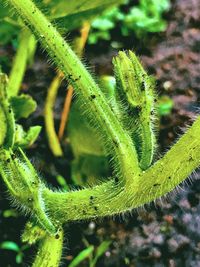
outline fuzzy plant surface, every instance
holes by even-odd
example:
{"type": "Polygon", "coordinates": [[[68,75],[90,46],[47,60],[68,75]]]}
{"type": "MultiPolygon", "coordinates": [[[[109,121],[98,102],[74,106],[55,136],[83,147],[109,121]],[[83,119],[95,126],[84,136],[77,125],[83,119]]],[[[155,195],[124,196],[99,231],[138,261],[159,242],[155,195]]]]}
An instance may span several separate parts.
{"type": "MultiPolygon", "coordinates": [[[[10,73],[9,79],[8,94],[11,96],[16,96],[20,90],[21,86],[27,66],[33,63],[34,57],[35,52],[37,47],[37,42],[34,36],[29,29],[25,26],[20,18],[7,6],[6,7],[2,1],[0,3],[0,20],[1,24],[0,35],[0,44],[4,44],[10,42],[18,35],[17,42],[17,48],[10,73]]],[[[96,0],[92,1],[88,0],[80,0],[77,2],[70,0],[67,2],[67,6],[65,0],[53,1],[39,0],[35,1],[45,13],[50,21],[53,21],[59,27],[59,31],[63,34],[67,32],[72,30],[77,29],[85,22],[89,22],[93,20],[100,15],[105,11],[124,2],[123,0],[109,1],[111,0],[105,0],[103,5],[100,0],[96,0]]]]}
{"type": "Polygon", "coordinates": [[[120,214],[149,203],[167,194],[187,178],[200,164],[200,117],[197,117],[193,124],[162,158],[153,163],[153,157],[155,152],[156,140],[154,128],[156,113],[155,106],[156,98],[154,90],[154,81],[145,71],[133,52],[120,52],[113,62],[117,85],[116,95],[107,98],[87,69],[53,25],[49,21],[33,1],[29,0],[8,0],[4,2],[10,5],[26,26],[30,28],[49,55],[53,63],[64,73],[65,77],[74,88],[80,109],[101,141],[105,154],[110,160],[110,164],[113,171],[111,177],[98,185],[75,191],[57,192],[48,188],[40,178],[37,172],[20,147],[15,145],[16,127],[15,117],[11,100],[7,95],[7,80],[5,75],[1,74],[0,87],[0,126],[2,130],[0,136],[0,173],[9,191],[14,204],[21,208],[23,212],[30,214],[33,226],[25,230],[25,239],[32,243],[34,237],[33,233],[36,226],[37,237],[35,241],[40,241],[39,249],[33,267],[46,267],[59,266],[61,255],[63,238],[62,225],[70,221],[91,219],[120,214]]]}

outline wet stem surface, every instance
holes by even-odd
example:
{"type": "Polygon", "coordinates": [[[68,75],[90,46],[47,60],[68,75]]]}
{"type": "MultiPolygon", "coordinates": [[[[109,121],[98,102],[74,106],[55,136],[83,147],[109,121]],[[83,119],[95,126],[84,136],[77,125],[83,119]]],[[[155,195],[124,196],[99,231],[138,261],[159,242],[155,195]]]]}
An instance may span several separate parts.
{"type": "MultiPolygon", "coordinates": [[[[110,248],[98,262],[96,266],[114,267],[133,266],[140,267],[162,267],[166,266],[173,267],[200,267],[200,191],[199,172],[192,178],[192,185],[188,179],[189,186],[178,188],[177,192],[169,195],[167,200],[163,199],[143,209],[133,211],[132,216],[126,215],[110,219],[98,220],[94,222],[74,223],[66,226],[66,238],[63,259],[65,266],[85,247],[84,238],[91,244],[97,246],[104,240],[112,240],[110,248]]],[[[200,66],[200,0],[175,0],[170,13],[165,15],[168,22],[168,28],[165,33],[148,36],[148,48],[145,47],[145,40],[137,40],[133,35],[128,42],[124,39],[124,48],[135,48],[149,72],[156,76],[159,95],[168,95],[174,100],[174,108],[171,114],[161,118],[159,141],[159,151],[161,155],[170,146],[182,131],[182,127],[190,124],[198,110],[200,97],[200,80],[199,76],[200,66]]],[[[33,67],[28,70],[23,85],[23,92],[28,91],[38,103],[38,109],[31,118],[22,122],[25,127],[37,124],[44,126],[43,111],[46,90],[55,73],[46,63],[45,54],[39,54],[33,67]]],[[[36,143],[27,153],[34,162],[35,166],[52,186],[56,186],[55,175],[60,174],[66,177],[70,177],[70,163],[72,156],[69,145],[64,146],[66,158],[55,159],[50,153],[43,128],[42,134],[36,143]]],[[[4,199],[7,197],[5,186],[0,181],[0,225],[0,241],[11,240],[21,245],[20,236],[26,220],[22,217],[8,218],[3,217],[5,210],[10,209],[9,201],[4,199]]],[[[90,63],[99,74],[112,72],[111,59],[116,52],[111,49],[103,50],[104,44],[99,43],[99,54],[93,54],[94,47],[86,47],[86,58],[91,59],[90,63]],[[102,51],[107,51],[103,56],[102,51]]],[[[12,266],[18,266],[15,261],[16,252],[0,250],[0,266],[5,267],[12,266]]],[[[65,85],[61,86],[55,108],[55,117],[56,127],[58,127],[61,109],[65,94],[65,85]]],[[[30,265],[35,248],[26,250],[23,266],[30,265]]],[[[1,50],[1,54],[12,57],[12,51],[7,49],[1,50]]],[[[88,266],[87,260],[80,266],[88,266]]]]}

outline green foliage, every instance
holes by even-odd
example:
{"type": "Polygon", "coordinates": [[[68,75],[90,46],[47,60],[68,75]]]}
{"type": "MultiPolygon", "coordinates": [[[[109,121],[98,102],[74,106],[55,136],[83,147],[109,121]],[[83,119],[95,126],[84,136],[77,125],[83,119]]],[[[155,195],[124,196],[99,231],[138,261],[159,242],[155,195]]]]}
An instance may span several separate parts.
{"type": "Polygon", "coordinates": [[[21,118],[27,118],[31,113],[35,111],[37,105],[35,101],[28,95],[21,94],[20,96],[8,97],[7,92],[8,81],[7,76],[1,73],[0,76],[0,119],[1,117],[0,124],[1,129],[0,140],[0,145],[3,145],[5,147],[21,147],[25,148],[33,144],[33,143],[37,138],[41,130],[41,126],[33,126],[28,129],[28,131],[25,131],[22,126],[16,123],[17,120],[21,118]]]}
{"type": "Polygon", "coordinates": [[[4,210],[3,215],[4,218],[17,217],[18,217],[18,212],[14,209],[6,209],[8,210],[4,210]]]}
{"type": "Polygon", "coordinates": [[[0,245],[1,250],[2,249],[6,249],[11,250],[17,252],[19,251],[19,247],[15,242],[9,241],[4,241],[6,242],[2,242],[0,245]]]}
{"type": "Polygon", "coordinates": [[[111,40],[111,30],[115,28],[115,27],[119,27],[120,31],[123,36],[127,36],[134,32],[139,37],[143,36],[149,32],[160,32],[165,30],[167,26],[166,22],[163,18],[163,13],[169,10],[170,6],[170,0],[140,0],[138,6],[132,6],[131,0],[126,2],[128,3],[124,6],[129,9],[128,13],[121,8],[116,8],[106,12],[103,15],[92,22],[92,30],[89,37],[89,43],[93,44],[97,43],[99,39],[107,40],[111,40]]]}
{"type": "Polygon", "coordinates": [[[0,6],[0,25],[1,23],[0,32],[0,45],[4,45],[9,42],[10,42],[12,38],[17,36],[19,29],[19,27],[17,23],[14,18],[15,17],[14,15],[13,19],[10,19],[11,15],[11,13],[8,7],[6,7],[1,1],[0,6]]]}
{"type": "Polygon", "coordinates": [[[137,35],[141,35],[146,32],[160,32],[165,30],[167,26],[166,21],[162,19],[162,14],[167,11],[169,10],[170,4],[169,0],[140,0],[140,3],[138,7],[135,7],[131,8],[130,12],[125,18],[125,25],[123,25],[127,27],[127,30],[124,26],[123,30],[123,34],[127,35],[129,34],[131,30],[136,31],[137,35]]]}
{"type": "Polygon", "coordinates": [[[70,1],[67,6],[64,0],[59,5],[56,1],[56,6],[55,11],[51,12],[54,13],[49,17],[53,17],[55,22],[59,27],[62,31],[71,30],[78,28],[82,25],[83,22],[87,21],[89,22],[93,20],[93,19],[112,7],[118,5],[124,1],[122,0],[113,1],[107,0],[103,2],[99,0],[91,1],[80,0],[82,1],[74,2],[76,1],[70,1]]]}
{"type": "Polygon", "coordinates": [[[163,96],[159,98],[158,105],[158,112],[160,116],[162,116],[169,115],[171,112],[173,108],[174,104],[172,99],[167,96],[163,96]]]}
{"type": "Polygon", "coordinates": [[[118,7],[106,12],[100,17],[99,17],[92,22],[91,26],[91,30],[88,41],[89,44],[95,44],[101,39],[105,40],[109,40],[111,39],[111,35],[110,30],[114,29],[117,23],[123,23],[124,18],[125,16],[120,10],[120,8],[116,8],[118,7]]]}
{"type": "MultiPolygon", "coordinates": [[[[102,1],[98,0],[93,1],[87,0],[74,1],[74,0],[67,1],[67,5],[65,0],[53,0],[49,1],[41,0],[36,0],[37,5],[41,8],[45,10],[45,12],[49,19],[53,21],[59,28],[63,32],[67,32],[81,27],[82,23],[86,21],[90,21],[104,12],[105,10],[124,2],[123,0],[105,0],[102,5],[102,1]]],[[[9,8],[2,3],[0,3],[0,20],[1,24],[0,31],[0,44],[5,44],[11,41],[13,37],[18,35],[19,30],[24,26],[20,20],[16,19],[16,15],[10,12],[9,8]]]]}
{"type": "Polygon", "coordinates": [[[111,241],[103,241],[97,248],[96,250],[93,245],[88,245],[88,247],[81,251],[71,262],[68,267],[75,267],[80,266],[80,265],[84,260],[88,259],[89,261],[89,267],[95,267],[97,262],[108,249],[111,243],[111,241]]]}
{"type": "Polygon", "coordinates": [[[25,226],[25,228],[21,238],[22,240],[22,242],[27,243],[30,245],[32,245],[34,244],[45,237],[46,234],[44,230],[37,225],[32,222],[28,221],[25,226]]]}
{"type": "MultiPolygon", "coordinates": [[[[105,86],[107,93],[102,90],[73,51],[55,28],[31,0],[6,0],[14,8],[21,19],[28,24],[59,69],[62,70],[69,83],[73,86],[78,98],[80,111],[85,112],[86,120],[88,124],[102,141],[102,145],[97,152],[97,156],[102,154],[112,159],[112,175],[110,179],[96,186],[84,188],[76,191],[56,192],[48,188],[42,181],[37,172],[20,147],[14,148],[18,127],[23,132],[17,125],[14,117],[14,113],[7,92],[7,77],[2,73],[0,77],[0,110],[2,134],[0,131],[0,174],[9,191],[11,198],[23,211],[29,213],[33,222],[28,224],[23,236],[24,241],[31,243],[39,242],[39,249],[32,267],[58,267],[62,255],[63,239],[62,225],[67,222],[95,218],[122,213],[141,206],[167,194],[188,177],[200,164],[200,157],[199,153],[200,147],[200,117],[198,117],[192,126],[166,154],[153,165],[152,161],[155,145],[155,138],[153,128],[153,121],[157,115],[154,111],[155,96],[153,79],[147,75],[141,64],[133,52],[119,52],[118,56],[113,60],[116,80],[116,86],[105,86]],[[132,121],[137,121],[138,131],[132,130],[132,121]],[[137,140],[141,141],[141,151],[137,147],[137,140]]],[[[109,248],[110,242],[104,242],[98,247],[89,264],[93,267],[96,263],[99,257],[109,248]]],[[[82,251],[77,257],[71,267],[78,264],[87,257],[91,257],[94,247],[90,245],[87,250],[82,251]]],[[[87,144],[86,148],[82,146],[80,150],[87,149],[94,154],[94,144],[87,144]]],[[[19,249],[12,244],[3,245],[15,250],[19,249]]],[[[20,261],[20,255],[17,260],[20,261]]]]}
{"type": "MultiPolygon", "coordinates": [[[[35,1],[39,4],[41,8],[45,8],[46,11],[49,18],[52,19],[64,17],[69,15],[81,13],[81,12],[90,10],[94,10],[99,7],[103,6],[102,10],[116,5],[123,2],[123,0],[116,0],[118,1],[112,0],[104,0],[102,4],[102,0],[96,0],[92,1],[88,0],[79,0],[78,2],[71,0],[67,2],[67,5],[65,0],[57,0],[45,1],[37,0],[35,1]]],[[[87,17],[84,19],[87,20],[87,17]]]]}
{"type": "Polygon", "coordinates": [[[63,190],[67,191],[71,190],[70,189],[67,183],[65,178],[63,176],[59,175],[58,176],[57,174],[56,179],[58,183],[61,187],[63,190]]]}
{"type": "Polygon", "coordinates": [[[14,113],[16,121],[17,120],[21,118],[27,118],[36,110],[37,104],[33,99],[31,96],[23,94],[20,94],[22,95],[12,97],[10,98],[10,102],[12,106],[14,113]]]}
{"type": "Polygon", "coordinates": [[[21,264],[23,262],[24,252],[25,250],[29,248],[29,246],[28,245],[24,245],[20,247],[18,244],[12,241],[5,241],[0,244],[0,249],[9,250],[13,251],[17,253],[16,256],[16,262],[17,264],[21,264]]]}
{"type": "MultiPolygon", "coordinates": [[[[73,182],[78,185],[82,185],[86,184],[95,185],[97,180],[102,180],[108,177],[109,173],[109,165],[107,156],[104,148],[104,144],[99,137],[95,130],[91,125],[88,118],[82,114],[79,103],[75,101],[72,105],[70,112],[69,121],[67,127],[67,132],[71,147],[73,152],[74,158],[72,162],[72,174],[71,174],[73,182]],[[91,140],[97,140],[94,144],[91,140]]],[[[99,81],[103,92],[107,100],[113,99],[111,100],[115,103],[116,83],[114,76],[102,76],[99,81]]]]}
{"type": "Polygon", "coordinates": [[[18,147],[25,148],[29,147],[35,142],[39,135],[41,131],[41,126],[33,126],[28,129],[28,131],[25,131],[21,125],[17,124],[16,123],[15,140],[15,145],[13,146],[18,147]]]}
{"type": "Polygon", "coordinates": [[[68,267],[74,267],[78,266],[81,262],[88,258],[89,258],[92,253],[94,249],[94,246],[90,246],[80,252],[73,260],[69,265],[68,267]]]}
{"type": "Polygon", "coordinates": [[[111,243],[111,241],[103,241],[97,248],[97,249],[93,258],[90,262],[90,267],[95,267],[98,260],[108,249],[111,243]]]}
{"type": "Polygon", "coordinates": [[[0,36],[1,36],[0,40],[0,44],[3,45],[7,44],[8,43],[15,37],[16,37],[17,33],[19,32],[19,28],[14,25],[13,25],[10,23],[9,22],[0,20],[1,25],[0,30],[0,36]]]}

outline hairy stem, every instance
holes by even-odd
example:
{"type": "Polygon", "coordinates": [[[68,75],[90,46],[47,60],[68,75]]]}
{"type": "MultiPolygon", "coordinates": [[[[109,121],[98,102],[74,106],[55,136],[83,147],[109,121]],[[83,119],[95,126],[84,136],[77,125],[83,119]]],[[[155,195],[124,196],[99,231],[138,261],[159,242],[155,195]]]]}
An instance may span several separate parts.
{"type": "MultiPolygon", "coordinates": [[[[70,108],[74,90],[72,86],[70,85],[69,84],[65,100],[63,111],[61,116],[61,120],[58,134],[59,138],[60,141],[63,137],[69,115],[70,108]]],[[[86,22],[85,22],[80,30],[80,37],[76,38],[74,42],[74,46],[75,50],[80,57],[83,53],[84,48],[87,40],[90,28],[90,23],[86,22]]]]}
{"type": "Polygon", "coordinates": [[[172,190],[192,173],[200,164],[200,138],[200,118],[199,116],[192,126],[168,152],[165,156],[154,164],[154,165],[134,179],[131,185],[124,187],[117,183],[114,179],[108,182],[93,188],[84,189],[79,191],[64,193],[56,193],[47,189],[42,193],[49,211],[50,216],[57,218],[63,223],[69,221],[94,218],[104,216],[108,216],[122,213],[150,202],[158,198],[163,196],[172,190]]]}
{"type": "Polygon", "coordinates": [[[6,148],[8,148],[13,147],[15,138],[15,125],[14,114],[7,97],[7,91],[8,79],[6,75],[2,73],[0,73],[0,149],[2,145],[6,148]]]}
{"type": "Polygon", "coordinates": [[[8,0],[7,2],[11,4],[15,8],[17,12],[24,21],[29,24],[34,33],[39,37],[42,44],[49,53],[51,57],[55,62],[58,67],[62,70],[65,76],[72,85],[79,96],[79,99],[84,106],[83,109],[87,111],[91,118],[94,125],[100,127],[103,137],[108,148],[108,153],[111,152],[116,162],[118,162],[118,168],[117,173],[120,174],[118,178],[123,178],[127,183],[131,183],[133,178],[137,176],[140,171],[137,155],[135,148],[130,137],[122,127],[120,123],[110,108],[103,94],[89,73],[79,59],[64,40],[62,37],[31,0],[8,0]]]}
{"type": "Polygon", "coordinates": [[[45,203],[43,202],[42,193],[44,186],[36,172],[34,168],[20,148],[16,153],[11,150],[0,149],[0,174],[8,188],[11,196],[13,199],[15,204],[20,207],[25,211],[29,213],[34,216],[42,227],[47,231],[52,234],[56,233],[57,229],[49,219],[46,213],[45,203]]]}
{"type": "MultiPolygon", "coordinates": [[[[69,84],[68,88],[64,105],[63,111],[61,117],[61,121],[59,129],[58,136],[57,135],[55,130],[54,119],[54,114],[53,109],[55,104],[56,98],[58,91],[64,77],[63,73],[59,70],[56,76],[53,80],[47,92],[47,97],[45,103],[44,115],[45,121],[46,132],[49,145],[52,152],[55,156],[62,156],[63,154],[61,146],[59,140],[61,140],[63,136],[66,124],[67,119],[69,114],[70,106],[73,94],[73,87],[69,84]]],[[[84,47],[89,29],[88,28],[88,24],[84,25],[80,32],[81,32],[81,36],[76,40],[75,45],[74,45],[78,54],[81,54],[84,47]]]]}
{"type": "Polygon", "coordinates": [[[47,233],[46,235],[40,243],[38,252],[35,260],[32,266],[33,267],[58,267],[59,265],[62,254],[63,238],[63,231],[62,229],[54,236],[49,236],[47,233]]]}
{"type": "Polygon", "coordinates": [[[141,169],[146,170],[150,166],[152,162],[155,149],[155,137],[153,129],[153,123],[155,119],[154,112],[154,100],[155,98],[154,93],[154,89],[155,85],[153,81],[152,77],[148,76],[136,56],[132,51],[128,51],[127,53],[120,51],[117,57],[113,58],[114,72],[116,77],[117,85],[117,96],[119,101],[126,104],[128,111],[131,115],[127,117],[125,113],[124,118],[125,122],[130,128],[130,123],[135,138],[135,145],[140,146],[138,150],[140,157],[140,165],[141,169]],[[132,123],[129,121],[132,116],[132,123]]]}

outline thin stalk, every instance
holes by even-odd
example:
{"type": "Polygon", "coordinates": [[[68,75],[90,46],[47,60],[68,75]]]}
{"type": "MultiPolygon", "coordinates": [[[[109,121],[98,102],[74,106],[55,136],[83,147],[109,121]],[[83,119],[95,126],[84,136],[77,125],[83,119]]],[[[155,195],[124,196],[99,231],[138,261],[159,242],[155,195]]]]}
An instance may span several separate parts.
{"type": "Polygon", "coordinates": [[[27,28],[25,28],[21,30],[19,37],[19,45],[17,50],[12,67],[9,78],[8,94],[9,98],[11,96],[15,96],[17,95],[19,91],[25,74],[26,68],[29,58],[30,54],[32,56],[34,49],[35,51],[36,41],[30,30],[27,28]]]}
{"type": "MultiPolygon", "coordinates": [[[[68,87],[63,110],[61,116],[61,120],[58,135],[56,134],[54,122],[54,113],[53,111],[58,91],[61,84],[63,80],[64,76],[62,72],[58,71],[56,76],[53,80],[47,92],[47,97],[45,103],[44,115],[46,131],[48,141],[50,148],[52,152],[55,156],[62,156],[63,154],[61,146],[59,140],[61,140],[64,134],[66,124],[69,114],[73,92],[74,91],[72,86],[70,84],[68,87]]],[[[81,36],[75,41],[75,45],[74,45],[78,53],[82,53],[87,37],[89,30],[89,25],[88,22],[85,26],[84,24],[83,27],[80,31],[81,32],[81,36]]]]}
{"type": "MultiPolygon", "coordinates": [[[[63,110],[61,117],[61,121],[58,134],[59,138],[60,141],[63,137],[66,126],[67,121],[69,116],[69,112],[70,110],[73,93],[74,90],[72,86],[70,84],[68,87],[63,110]]],[[[75,39],[74,46],[75,50],[80,57],[83,53],[84,48],[87,40],[90,28],[90,23],[86,22],[83,25],[83,26],[80,31],[80,37],[75,39]]]]}
{"type": "Polygon", "coordinates": [[[62,149],[58,138],[55,130],[54,121],[54,114],[53,110],[55,103],[56,98],[58,90],[62,82],[63,78],[63,77],[62,73],[58,72],[58,73],[52,82],[49,88],[48,87],[47,97],[45,103],[44,114],[45,124],[46,134],[50,148],[53,154],[58,157],[63,155],[62,149]]]}
{"type": "Polygon", "coordinates": [[[137,153],[130,137],[126,131],[122,127],[119,121],[111,109],[99,87],[97,85],[90,74],[69,46],[55,28],[35,5],[31,0],[8,0],[7,2],[12,5],[23,20],[30,25],[30,27],[40,40],[44,48],[49,52],[50,56],[54,61],[60,70],[62,70],[65,76],[73,86],[83,106],[83,110],[87,111],[87,115],[91,118],[94,125],[100,129],[98,130],[105,141],[106,146],[108,147],[107,151],[112,154],[114,159],[117,164],[116,168],[116,172],[119,176],[119,178],[124,180],[127,184],[131,184],[133,178],[138,176],[141,171],[139,167],[137,153]]]}
{"type": "Polygon", "coordinates": [[[67,89],[67,92],[64,104],[63,110],[61,116],[61,121],[58,134],[59,139],[60,141],[63,137],[66,126],[67,121],[69,116],[69,113],[71,105],[72,98],[74,89],[73,88],[70,84],[67,89]]]}

